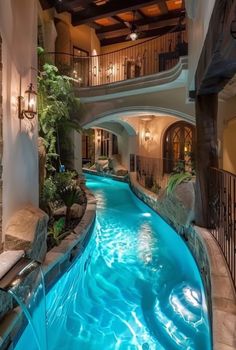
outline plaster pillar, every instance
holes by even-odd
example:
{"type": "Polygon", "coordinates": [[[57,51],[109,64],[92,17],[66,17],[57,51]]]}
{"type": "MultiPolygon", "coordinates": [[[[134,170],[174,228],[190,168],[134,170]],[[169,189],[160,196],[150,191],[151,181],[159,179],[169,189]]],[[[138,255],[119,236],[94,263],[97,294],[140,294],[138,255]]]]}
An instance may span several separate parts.
{"type": "Polygon", "coordinates": [[[99,160],[98,159],[101,155],[101,129],[95,129],[95,161],[99,160]]]}
{"type": "Polygon", "coordinates": [[[74,154],[73,159],[73,167],[81,176],[82,172],[82,134],[74,130],[73,133],[73,143],[74,145],[73,150],[74,154]]]}

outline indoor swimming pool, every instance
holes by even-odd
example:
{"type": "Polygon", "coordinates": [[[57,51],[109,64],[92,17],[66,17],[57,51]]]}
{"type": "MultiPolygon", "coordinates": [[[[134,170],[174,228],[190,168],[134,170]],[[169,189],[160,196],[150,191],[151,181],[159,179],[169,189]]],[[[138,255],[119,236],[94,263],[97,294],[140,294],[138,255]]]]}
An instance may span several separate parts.
{"type": "Polygon", "coordinates": [[[194,259],[183,241],[168,224],[134,195],[127,184],[109,179],[87,174],[87,186],[97,198],[97,216],[93,234],[88,245],[81,258],[77,260],[70,270],[63,275],[46,296],[46,320],[47,345],[40,341],[40,334],[38,334],[40,349],[35,342],[30,327],[26,328],[15,349],[20,350],[83,350],[211,350],[211,339],[206,302],[201,277],[194,259]]]}

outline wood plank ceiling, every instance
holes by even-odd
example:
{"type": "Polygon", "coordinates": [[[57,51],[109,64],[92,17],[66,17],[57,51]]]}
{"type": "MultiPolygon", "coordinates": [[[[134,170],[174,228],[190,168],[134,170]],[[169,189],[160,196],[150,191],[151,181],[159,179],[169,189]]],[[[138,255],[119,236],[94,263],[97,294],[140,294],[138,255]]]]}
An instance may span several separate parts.
{"type": "Polygon", "coordinates": [[[165,33],[171,30],[175,31],[181,29],[175,27],[182,18],[182,29],[185,26],[183,20],[185,16],[185,11],[184,0],[95,0],[40,0],[43,9],[47,9],[54,6],[58,13],[66,11],[71,14],[72,22],[73,26],[78,26],[84,24],[91,26],[95,29],[102,46],[124,42],[129,34],[130,30],[131,24],[134,23],[140,38],[147,38],[157,36],[165,33]]]}

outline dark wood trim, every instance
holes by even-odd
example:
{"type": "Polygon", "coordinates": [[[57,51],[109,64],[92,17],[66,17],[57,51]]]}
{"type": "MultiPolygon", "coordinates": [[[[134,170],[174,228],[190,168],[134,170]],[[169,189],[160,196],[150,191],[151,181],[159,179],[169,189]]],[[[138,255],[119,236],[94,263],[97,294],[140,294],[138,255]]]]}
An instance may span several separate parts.
{"type": "Polygon", "coordinates": [[[166,6],[166,1],[164,0],[158,4],[158,6],[163,14],[167,14],[169,12],[168,9],[167,4],[166,6]]]}
{"type": "Polygon", "coordinates": [[[53,4],[47,0],[40,0],[40,4],[43,10],[46,10],[54,6],[53,5],[53,4]]]}
{"type": "Polygon", "coordinates": [[[147,18],[143,12],[142,13],[141,9],[138,9],[137,12],[140,18],[143,19],[147,18]]]}
{"type": "MultiPolygon", "coordinates": [[[[168,14],[163,15],[155,17],[148,17],[141,19],[135,21],[135,24],[138,26],[146,25],[155,23],[159,23],[159,22],[171,19],[178,19],[181,17],[185,17],[185,11],[181,10],[176,10],[178,11],[173,11],[168,14]]],[[[117,30],[123,29],[124,27],[123,21],[120,21],[123,23],[119,23],[109,26],[104,26],[100,28],[97,30],[96,31],[97,34],[109,32],[113,32],[117,30]]],[[[116,16],[112,16],[116,19],[118,19],[118,17],[116,16]]]]}
{"type": "MultiPolygon", "coordinates": [[[[121,24],[123,28],[124,27],[127,27],[123,20],[120,18],[118,17],[120,16],[115,15],[111,17],[117,21],[117,24],[121,24]]],[[[105,28],[108,26],[105,26],[101,28],[105,28]]]]}
{"type": "Polygon", "coordinates": [[[111,17],[117,14],[117,13],[124,12],[132,10],[136,10],[143,6],[149,6],[147,5],[158,4],[164,0],[152,0],[148,1],[140,0],[118,0],[120,1],[115,0],[111,0],[106,4],[102,6],[94,6],[88,7],[84,10],[76,13],[72,15],[72,23],[74,26],[88,23],[92,22],[97,19],[105,17],[111,17]]]}
{"type": "Polygon", "coordinates": [[[76,7],[76,8],[81,7],[81,11],[82,10],[89,6],[90,3],[92,3],[92,0],[73,0],[71,1],[66,1],[59,3],[56,1],[55,5],[54,5],[58,13],[64,12],[67,11],[71,13],[73,12],[73,8],[76,7]]]}

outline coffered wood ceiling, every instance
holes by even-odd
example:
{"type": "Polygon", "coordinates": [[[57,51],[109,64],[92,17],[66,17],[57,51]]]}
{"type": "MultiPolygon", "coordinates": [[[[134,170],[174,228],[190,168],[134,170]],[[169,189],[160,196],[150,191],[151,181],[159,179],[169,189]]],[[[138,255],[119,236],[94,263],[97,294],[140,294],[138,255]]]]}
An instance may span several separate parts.
{"type": "MultiPolygon", "coordinates": [[[[140,38],[147,38],[163,34],[171,30],[175,30],[180,18],[184,19],[185,13],[184,0],[96,0],[40,0],[43,9],[47,9],[53,7],[60,13],[66,11],[71,14],[72,25],[77,26],[86,24],[94,28],[100,40],[102,46],[118,43],[125,41],[130,31],[130,25],[133,21],[137,27],[140,34],[140,38]]],[[[185,28],[183,23],[182,28],[185,28]]]]}

